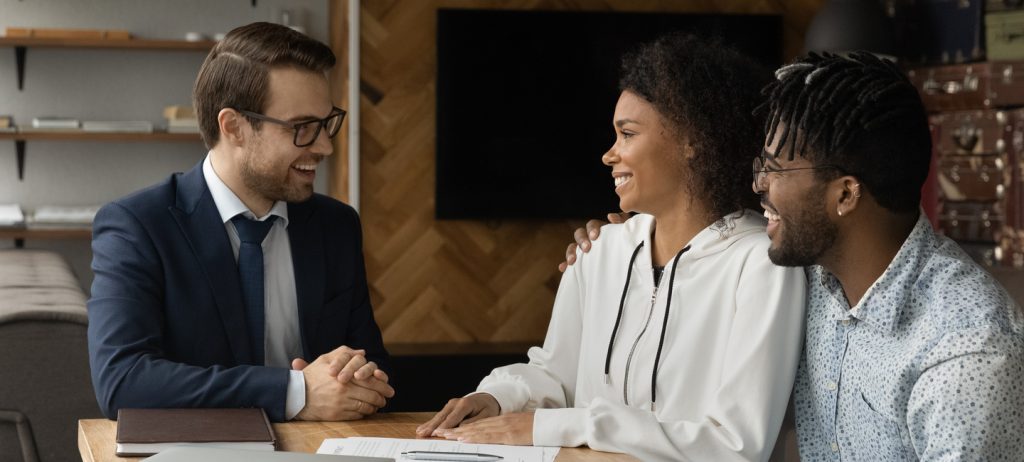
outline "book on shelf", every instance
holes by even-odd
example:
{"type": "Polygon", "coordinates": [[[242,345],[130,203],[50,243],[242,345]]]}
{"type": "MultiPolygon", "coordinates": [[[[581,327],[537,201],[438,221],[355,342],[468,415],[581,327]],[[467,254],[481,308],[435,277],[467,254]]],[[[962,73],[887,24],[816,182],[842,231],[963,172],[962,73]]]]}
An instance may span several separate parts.
{"type": "Polygon", "coordinates": [[[81,132],[81,128],[73,128],[51,127],[19,127],[16,131],[19,133],[41,133],[64,132],[68,132],[77,133],[81,132]]]}
{"type": "Polygon", "coordinates": [[[167,132],[170,133],[199,133],[199,129],[198,120],[194,118],[187,118],[183,119],[168,119],[167,132]]]}
{"type": "Polygon", "coordinates": [[[116,455],[121,457],[151,455],[171,447],[187,443],[191,445],[198,444],[215,447],[274,451],[277,438],[263,408],[207,409],[122,409],[118,411],[116,439],[116,455]]]}
{"type": "Polygon", "coordinates": [[[124,132],[135,133],[152,133],[154,128],[153,124],[148,121],[83,121],[81,125],[82,130],[86,132],[120,133],[124,132]]]}
{"type": "Polygon", "coordinates": [[[87,205],[85,206],[41,206],[36,209],[28,222],[29,225],[36,228],[79,228],[90,227],[96,214],[101,206],[95,205],[87,205]]]}
{"type": "Polygon", "coordinates": [[[80,127],[80,123],[79,119],[59,117],[36,117],[32,119],[32,129],[39,129],[70,130],[75,130],[80,127]]]}
{"type": "Polygon", "coordinates": [[[192,106],[174,105],[176,106],[168,106],[164,108],[163,114],[167,121],[167,133],[199,133],[198,119],[192,106]]]}
{"type": "Polygon", "coordinates": [[[0,204],[0,227],[19,227],[25,225],[25,216],[19,204],[0,204]]]}
{"type": "Polygon", "coordinates": [[[181,127],[167,126],[167,133],[178,134],[182,133],[189,134],[199,134],[200,132],[198,127],[181,127]]]}
{"type": "Polygon", "coordinates": [[[197,116],[192,106],[178,105],[164,107],[163,115],[167,120],[184,119],[196,119],[197,116]]]}

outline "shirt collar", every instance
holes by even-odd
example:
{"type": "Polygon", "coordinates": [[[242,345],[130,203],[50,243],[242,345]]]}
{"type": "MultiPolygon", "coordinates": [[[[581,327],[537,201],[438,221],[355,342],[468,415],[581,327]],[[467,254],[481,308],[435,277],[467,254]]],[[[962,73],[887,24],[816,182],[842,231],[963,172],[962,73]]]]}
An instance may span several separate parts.
{"type": "Polygon", "coordinates": [[[848,309],[849,305],[841,285],[837,278],[830,272],[820,265],[814,265],[807,268],[808,277],[807,278],[809,284],[817,283],[832,297],[835,303],[828,304],[829,310],[835,320],[843,320],[853,318],[851,311],[848,309]]]}
{"type": "Polygon", "coordinates": [[[287,203],[283,201],[275,202],[267,216],[257,217],[220,178],[212,167],[211,156],[209,152],[203,163],[203,172],[206,183],[217,208],[223,223],[226,223],[236,216],[241,214],[252,220],[264,220],[271,215],[276,215],[286,229],[288,224],[288,214],[287,203]]]}
{"type": "MultiPolygon", "coordinates": [[[[869,288],[856,307],[849,311],[840,309],[841,313],[835,313],[838,319],[854,317],[878,328],[885,332],[892,332],[897,327],[903,308],[924,268],[936,243],[935,234],[927,217],[922,213],[914,227],[885,271],[869,288]]],[[[818,267],[820,277],[819,281],[831,294],[844,302],[841,306],[848,306],[840,284],[834,276],[823,268],[818,267]]]]}

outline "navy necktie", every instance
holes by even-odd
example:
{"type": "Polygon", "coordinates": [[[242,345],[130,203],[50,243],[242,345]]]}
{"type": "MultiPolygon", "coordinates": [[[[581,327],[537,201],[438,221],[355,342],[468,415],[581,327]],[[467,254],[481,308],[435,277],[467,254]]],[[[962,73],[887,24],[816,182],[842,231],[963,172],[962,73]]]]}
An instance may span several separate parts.
{"type": "Polygon", "coordinates": [[[237,215],[232,220],[240,240],[238,256],[238,265],[247,325],[255,365],[264,365],[264,332],[265,326],[264,303],[264,268],[262,243],[277,217],[272,215],[264,221],[251,220],[241,215],[237,215]]]}

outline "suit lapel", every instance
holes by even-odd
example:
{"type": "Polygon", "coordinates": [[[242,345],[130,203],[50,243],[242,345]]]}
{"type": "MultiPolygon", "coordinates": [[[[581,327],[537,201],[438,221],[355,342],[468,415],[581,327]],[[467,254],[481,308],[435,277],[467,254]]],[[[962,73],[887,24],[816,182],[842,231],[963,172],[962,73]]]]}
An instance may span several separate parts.
{"type": "Polygon", "coordinates": [[[320,316],[320,312],[323,306],[326,268],[323,240],[323,232],[314,213],[314,199],[301,203],[288,205],[288,214],[289,218],[288,233],[291,248],[303,350],[305,359],[312,360],[313,350],[309,340],[320,316]]]}
{"type": "Polygon", "coordinates": [[[170,210],[199,262],[215,299],[222,323],[236,362],[240,364],[252,364],[253,360],[247,330],[237,266],[228,236],[215,203],[207,187],[201,163],[186,173],[178,176],[176,206],[170,210]]]}

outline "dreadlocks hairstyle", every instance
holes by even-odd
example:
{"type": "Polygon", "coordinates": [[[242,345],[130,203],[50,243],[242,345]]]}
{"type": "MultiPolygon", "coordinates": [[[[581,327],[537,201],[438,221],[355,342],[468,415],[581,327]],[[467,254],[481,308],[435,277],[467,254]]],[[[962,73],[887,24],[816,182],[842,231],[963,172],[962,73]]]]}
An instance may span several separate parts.
{"type": "Polygon", "coordinates": [[[767,113],[765,132],[768,141],[778,138],[776,156],[786,155],[790,161],[797,154],[818,166],[833,166],[837,169],[819,169],[815,174],[826,180],[845,174],[856,176],[864,187],[882,207],[898,213],[913,213],[919,209],[921,187],[927,176],[930,164],[931,138],[924,109],[917,91],[903,72],[892,62],[865,52],[855,52],[846,56],[812,53],[776,71],[776,79],[762,90],[768,99],[757,111],[767,113]]]}
{"type": "Polygon", "coordinates": [[[623,58],[619,90],[635,93],[653,105],[656,110],[680,139],[692,146],[696,155],[686,163],[687,189],[702,199],[712,221],[745,208],[758,209],[758,197],[752,193],[749,183],[750,162],[761,148],[763,138],[759,128],[764,120],[752,112],[761,100],[759,91],[771,78],[770,73],[749,58],[715,40],[702,39],[691,35],[671,34],[645,45],[623,58]]]}

